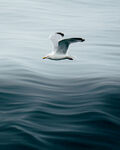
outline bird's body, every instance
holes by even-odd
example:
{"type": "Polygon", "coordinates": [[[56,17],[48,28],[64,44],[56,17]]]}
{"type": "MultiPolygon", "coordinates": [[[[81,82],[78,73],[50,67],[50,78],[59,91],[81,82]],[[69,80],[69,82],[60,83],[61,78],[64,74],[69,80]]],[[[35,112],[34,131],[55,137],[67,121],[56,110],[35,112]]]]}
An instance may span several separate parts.
{"type": "Polygon", "coordinates": [[[72,60],[74,59],[70,56],[60,54],[54,53],[49,53],[51,54],[47,54],[49,55],[44,58],[43,56],[43,59],[47,59],[46,58],[48,59],[55,60],[60,60],[67,59],[72,60]]]}
{"type": "Polygon", "coordinates": [[[72,57],[67,55],[67,51],[70,44],[73,43],[77,42],[81,42],[85,41],[84,39],[80,38],[73,38],[63,39],[64,34],[59,32],[55,33],[55,34],[50,36],[50,40],[52,41],[54,47],[54,51],[53,49],[52,53],[51,53],[46,56],[42,58],[44,59],[48,58],[47,59],[57,60],[61,60],[66,59],[73,60],[73,59],[72,57]]]}

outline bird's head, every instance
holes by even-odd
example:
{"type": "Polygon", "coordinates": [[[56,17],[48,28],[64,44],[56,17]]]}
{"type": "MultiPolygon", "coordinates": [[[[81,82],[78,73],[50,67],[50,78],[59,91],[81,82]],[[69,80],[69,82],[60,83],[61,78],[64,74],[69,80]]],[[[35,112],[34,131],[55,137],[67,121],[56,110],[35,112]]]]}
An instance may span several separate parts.
{"type": "Polygon", "coordinates": [[[43,59],[51,59],[51,55],[46,55],[48,56],[43,57],[43,59]]]}

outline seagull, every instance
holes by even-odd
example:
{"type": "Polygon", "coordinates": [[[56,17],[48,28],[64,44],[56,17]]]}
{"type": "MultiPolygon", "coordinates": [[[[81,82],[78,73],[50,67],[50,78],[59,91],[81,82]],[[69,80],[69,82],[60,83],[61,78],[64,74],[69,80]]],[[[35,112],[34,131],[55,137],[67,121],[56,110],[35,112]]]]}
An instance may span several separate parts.
{"type": "Polygon", "coordinates": [[[72,57],[67,55],[67,51],[70,44],[77,42],[82,42],[86,40],[82,38],[73,38],[63,39],[64,35],[64,34],[60,32],[56,32],[55,34],[49,36],[49,37],[53,44],[53,48],[54,48],[52,52],[46,56],[42,58],[44,59],[59,60],[67,59],[69,60],[73,60],[73,59],[72,57]]]}

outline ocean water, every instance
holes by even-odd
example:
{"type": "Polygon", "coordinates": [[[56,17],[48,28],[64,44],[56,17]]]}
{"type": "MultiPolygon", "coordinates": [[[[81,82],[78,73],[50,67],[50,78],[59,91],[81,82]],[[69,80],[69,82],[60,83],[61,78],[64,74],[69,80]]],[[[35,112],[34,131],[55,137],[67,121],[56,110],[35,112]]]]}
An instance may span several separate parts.
{"type": "Polygon", "coordinates": [[[0,0],[0,150],[120,150],[120,0],[103,0],[99,1],[91,0],[36,0],[0,0]],[[52,50],[52,45],[48,38],[49,34],[56,32],[63,32],[66,38],[71,37],[81,37],[86,39],[86,41],[82,43],[77,43],[70,46],[69,53],[74,56],[74,61],[66,60],[59,61],[45,60],[41,58],[52,50]]]}

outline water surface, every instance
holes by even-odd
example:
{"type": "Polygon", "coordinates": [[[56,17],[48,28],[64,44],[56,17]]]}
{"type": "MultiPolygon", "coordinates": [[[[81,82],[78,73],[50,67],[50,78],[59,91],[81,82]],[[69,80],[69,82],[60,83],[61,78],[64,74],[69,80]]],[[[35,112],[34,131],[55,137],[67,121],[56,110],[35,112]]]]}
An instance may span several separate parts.
{"type": "Polygon", "coordinates": [[[120,11],[120,2],[117,0],[103,0],[99,1],[89,0],[72,0],[68,1],[62,0],[61,1],[55,0],[47,1],[49,0],[20,0],[22,1],[14,0],[0,0],[0,150],[66,150],[120,150],[120,144],[120,72],[120,19],[119,15],[120,11]],[[82,43],[77,43],[70,46],[69,53],[76,58],[72,61],[66,60],[60,61],[42,60],[43,55],[44,56],[52,50],[52,45],[48,39],[48,35],[55,32],[61,32],[65,33],[65,37],[81,37],[86,39],[86,41],[82,43]]]}

